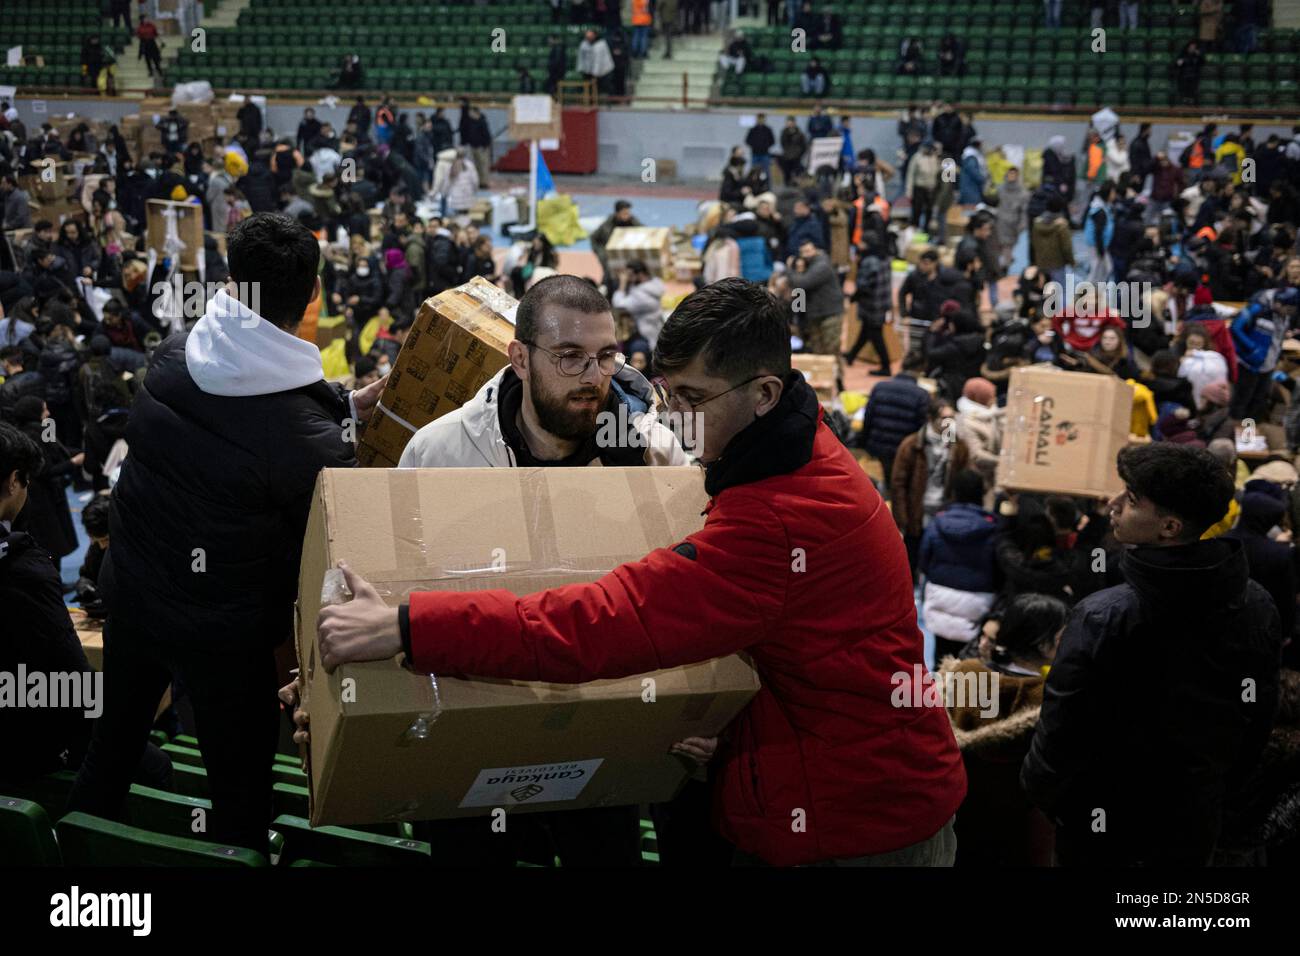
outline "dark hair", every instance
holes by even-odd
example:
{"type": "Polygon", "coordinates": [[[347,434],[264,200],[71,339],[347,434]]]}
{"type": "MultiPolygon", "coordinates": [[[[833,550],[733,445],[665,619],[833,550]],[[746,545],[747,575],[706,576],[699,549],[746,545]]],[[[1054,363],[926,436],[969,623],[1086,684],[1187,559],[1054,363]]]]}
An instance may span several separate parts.
{"type": "Polygon", "coordinates": [[[628,271],[635,274],[648,274],[649,271],[644,261],[640,259],[631,259],[625,264],[628,271]]]}
{"type": "Polygon", "coordinates": [[[981,505],[984,497],[984,482],[979,473],[970,468],[966,468],[957,473],[952,480],[952,499],[954,503],[981,505]]]}
{"type": "Polygon", "coordinates": [[[1170,349],[1161,349],[1152,354],[1150,368],[1151,372],[1158,376],[1173,378],[1178,376],[1180,364],[1179,356],[1170,349]]]}
{"type": "Polygon", "coordinates": [[[1036,552],[1043,548],[1054,549],[1056,544],[1056,534],[1055,529],[1047,515],[1042,513],[1033,513],[1017,515],[1013,535],[1013,539],[1019,551],[1027,558],[1032,558],[1036,552]]]}
{"type": "Polygon", "coordinates": [[[228,242],[227,261],[231,278],[237,283],[257,283],[260,316],[282,329],[292,329],[298,324],[312,297],[320,258],[320,249],[317,239],[299,222],[278,213],[260,213],[243,220],[231,231],[228,242]]]}
{"type": "Polygon", "coordinates": [[[1064,625],[1069,613],[1067,605],[1060,599],[1049,595],[1034,593],[1023,593],[1012,598],[1003,611],[992,656],[993,663],[1009,665],[1015,658],[1027,656],[1045,642],[1049,642],[1064,625]]]}
{"type": "MultiPolygon", "coordinates": [[[[21,348],[16,345],[8,345],[0,348],[0,363],[11,362],[23,363],[23,353],[21,348]]],[[[15,317],[10,317],[10,323],[16,321],[15,317]]]]}
{"type": "Polygon", "coordinates": [[[931,249],[927,249],[920,254],[920,258],[929,261],[938,262],[940,257],[938,251],[931,249]]]}
{"type": "Polygon", "coordinates": [[[1065,496],[1053,495],[1046,498],[1045,505],[1048,516],[1057,529],[1065,531],[1074,530],[1079,520],[1078,508],[1073,500],[1065,496]]]}
{"type": "Polygon", "coordinates": [[[927,416],[930,423],[935,424],[939,423],[942,419],[942,411],[946,408],[953,408],[953,403],[941,395],[936,394],[929,397],[929,403],[927,412],[927,416]]]}
{"type": "Polygon", "coordinates": [[[739,278],[726,278],[708,285],[688,295],[665,321],[656,345],[653,366],[664,372],[681,371],[698,356],[703,356],[705,368],[710,375],[739,380],[751,375],[768,374],[785,377],[791,369],[790,339],[786,309],[762,285],[739,278]]]}
{"type": "Polygon", "coordinates": [[[1152,501],[1158,511],[1178,517],[1184,524],[1183,540],[1194,541],[1208,528],[1220,520],[1227,511],[1235,490],[1232,478],[1221,462],[1205,449],[1165,442],[1126,447],[1117,454],[1118,476],[1135,494],[1152,501]]]}
{"type": "Polygon", "coordinates": [[[17,470],[18,481],[25,486],[40,473],[44,463],[43,455],[40,448],[31,437],[12,425],[0,421],[0,481],[6,480],[10,474],[17,470]]]}
{"type": "Polygon", "coordinates": [[[597,314],[612,310],[608,301],[591,283],[580,277],[566,274],[558,274],[540,280],[530,288],[520,300],[516,311],[515,326],[515,338],[522,342],[535,342],[538,334],[538,325],[546,306],[551,305],[579,311],[585,314],[597,314]]]}
{"type": "Polygon", "coordinates": [[[81,516],[82,524],[88,535],[95,537],[103,537],[109,535],[109,522],[110,500],[108,496],[102,495],[97,495],[82,509],[81,516]]]}
{"type": "Polygon", "coordinates": [[[632,205],[631,202],[624,200],[617,200],[614,206],[614,211],[618,212],[626,209],[630,209],[632,205]]]}
{"type": "Polygon", "coordinates": [[[124,310],[123,304],[119,299],[111,298],[104,302],[102,309],[103,313],[118,315],[123,314],[124,310]]]}

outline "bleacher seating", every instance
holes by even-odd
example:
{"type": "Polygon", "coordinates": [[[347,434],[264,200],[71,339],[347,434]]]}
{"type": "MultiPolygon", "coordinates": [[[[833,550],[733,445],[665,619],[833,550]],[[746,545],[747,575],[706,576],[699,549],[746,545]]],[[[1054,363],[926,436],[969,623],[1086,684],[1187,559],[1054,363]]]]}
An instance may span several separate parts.
{"type": "MultiPolygon", "coordinates": [[[[156,731],[154,739],[173,760],[174,792],[132,784],[125,800],[125,823],[113,822],[80,812],[64,813],[76,775],[66,770],[26,781],[0,783],[0,842],[10,855],[7,861],[19,865],[268,866],[419,866],[431,863],[431,844],[415,839],[410,823],[385,823],[352,827],[311,827],[307,818],[309,791],[296,757],[277,753],[274,766],[273,804],[276,817],[268,833],[268,855],[206,841],[202,821],[211,810],[207,779],[195,737],[177,736],[169,742],[156,731]]],[[[651,820],[640,820],[642,859],[647,864],[659,863],[657,839],[651,820]]],[[[530,859],[538,853],[527,851],[518,866],[551,865],[530,859]]]]}
{"type": "Polygon", "coordinates": [[[99,0],[62,0],[56,16],[52,16],[49,4],[35,0],[7,0],[0,9],[0,36],[4,49],[22,45],[24,56],[41,56],[45,66],[0,67],[0,84],[17,86],[62,87],[88,87],[92,85],[81,77],[80,57],[83,40],[89,35],[99,35],[103,45],[112,47],[119,55],[124,47],[124,31],[111,29],[111,20],[102,19],[99,0]]]}
{"type": "MultiPolygon", "coordinates": [[[[526,66],[539,83],[545,78],[549,36],[560,30],[566,35],[571,67],[584,27],[575,25],[552,26],[549,5],[514,1],[482,6],[435,4],[413,0],[388,0],[365,8],[365,18],[359,18],[353,0],[256,0],[241,13],[235,28],[208,31],[205,52],[183,51],[171,78],[178,82],[207,79],[216,87],[298,90],[321,90],[330,85],[345,55],[359,54],[363,69],[363,90],[438,93],[461,92],[511,94],[517,90],[519,66],[526,66]],[[504,27],[505,51],[492,52],[493,30],[504,27]]],[[[568,79],[581,78],[573,70],[568,79]]]]}
{"type": "MultiPolygon", "coordinates": [[[[1144,26],[1137,30],[1105,29],[1105,54],[1092,52],[1093,34],[1086,24],[1087,8],[1077,4],[1060,30],[1043,27],[1043,8],[1039,0],[977,0],[959,4],[941,0],[907,3],[866,0],[837,8],[844,24],[842,49],[793,53],[790,33],[785,27],[746,31],[756,57],[770,61],[770,72],[719,73],[720,92],[723,98],[795,99],[801,96],[799,77],[812,54],[819,57],[832,78],[828,99],[879,101],[897,105],[941,99],[966,104],[1094,108],[1101,105],[1166,108],[1177,105],[1172,66],[1177,54],[1196,33],[1196,9],[1143,5],[1144,26]],[[937,55],[940,39],[950,31],[966,44],[966,75],[939,77],[937,55]],[[920,36],[925,52],[925,76],[896,76],[900,44],[909,36],[920,36]]],[[[1201,107],[1296,106],[1300,79],[1300,31],[1266,30],[1260,33],[1260,50],[1254,54],[1212,53],[1207,56],[1200,89],[1201,107]]]]}

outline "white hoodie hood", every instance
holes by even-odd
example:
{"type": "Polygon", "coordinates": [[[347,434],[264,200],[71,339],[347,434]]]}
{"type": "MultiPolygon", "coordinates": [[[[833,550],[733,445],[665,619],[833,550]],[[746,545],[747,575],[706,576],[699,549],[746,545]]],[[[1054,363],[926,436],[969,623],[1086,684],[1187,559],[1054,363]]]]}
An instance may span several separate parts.
{"type": "Polygon", "coordinates": [[[263,319],[223,289],[208,302],[206,312],[189,334],[186,344],[186,362],[189,373],[203,393],[222,396],[252,396],[279,393],[312,384],[323,379],[321,356],[317,346],[280,329],[263,319]]]}

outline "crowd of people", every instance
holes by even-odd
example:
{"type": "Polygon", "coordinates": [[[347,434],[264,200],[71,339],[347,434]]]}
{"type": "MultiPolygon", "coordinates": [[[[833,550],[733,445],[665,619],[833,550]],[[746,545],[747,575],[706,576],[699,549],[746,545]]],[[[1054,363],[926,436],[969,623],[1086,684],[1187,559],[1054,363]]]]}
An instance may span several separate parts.
{"type": "MultiPolygon", "coordinates": [[[[850,116],[786,117],[778,132],[759,113],[724,168],[718,199],[702,209],[702,272],[695,290],[666,315],[663,277],[640,259],[614,267],[606,250],[615,228],[638,225],[632,202],[619,201],[591,239],[602,275],[569,277],[541,232],[501,260],[467,214],[489,180],[492,137],[481,111],[465,100],[455,127],[441,108],[408,115],[388,96],[373,109],[359,96],[340,131],[307,109],[292,136],[274,133],[251,101],[239,113],[239,134],[206,153],[174,110],[158,122],[163,149],[134,156],[116,127],[98,144],[88,128],[31,130],[0,104],[0,185],[8,242],[0,274],[0,559],[0,592],[39,595],[22,605],[22,632],[50,639],[14,652],[52,669],[78,668],[57,564],[78,549],[67,488],[96,493],[81,515],[93,545],[75,587],[85,606],[104,605],[120,652],[105,678],[134,692],[111,697],[93,738],[69,747],[66,728],[25,729],[25,773],[81,765],[72,805],[112,818],[130,780],[164,780],[167,769],[144,743],[159,693],[176,676],[191,695],[209,768],[225,778],[212,834],[244,847],[264,845],[274,721],[271,650],[291,611],[306,507],[318,468],[354,460],[341,428],[372,410],[424,298],[482,276],[520,298],[510,364],[463,407],[415,434],[402,467],[685,464],[687,452],[657,423],[635,455],[595,440],[595,414],[624,403],[639,416],[658,405],[710,415],[707,444],[694,452],[717,504],[703,532],[617,571],[613,598],[576,588],[566,604],[475,604],[473,595],[424,595],[403,610],[355,599],[321,630],[325,666],[406,651],[419,670],[466,672],[470,641],[428,639],[468,615],[477,621],[472,672],[488,677],[569,681],[619,676],[749,649],[765,671],[764,697],[738,738],[681,741],[678,753],[720,764],[721,832],[749,863],[1150,863],[1265,862],[1295,836],[1274,811],[1294,804],[1297,754],[1277,739],[1296,719],[1298,557],[1291,538],[1300,516],[1300,325],[1300,139],[1206,126],[1173,157],[1143,124],[1128,143],[1117,123],[1090,128],[1077,156],[1056,136],[1043,149],[1041,183],[1029,190],[1016,166],[992,172],[972,116],[947,103],[903,112],[895,157],[854,147],[850,116]],[[996,481],[1011,369],[1045,364],[1134,383],[1133,441],[1115,463],[1125,492],[1107,501],[1011,492],[996,481]],[[207,281],[233,280],[186,321],[166,299],[172,261],[147,249],[145,202],[156,197],[197,204],[211,237],[205,243],[207,281]],[[943,720],[892,706],[869,691],[922,663],[913,606],[933,639],[937,674],[997,675],[1004,698],[993,716],[951,700],[943,720]],[[855,360],[870,345],[878,365],[857,436],[826,410],[791,363],[791,349],[855,360]],[[43,159],[89,154],[75,189],[81,215],[32,221],[23,182],[43,159]],[[345,374],[326,384],[312,346],[293,336],[308,306],[345,321],[345,374]],[[173,573],[196,528],[213,528],[222,566],[206,577],[173,573]],[[790,539],[826,557],[806,579],[788,575],[790,539]],[[654,639],[610,653],[601,638],[636,620],[654,639]],[[815,840],[790,837],[790,808],[821,807],[815,840]],[[552,641],[520,667],[519,622],[529,620],[552,641]],[[893,280],[903,232],[925,244],[901,283],[893,280]],[[258,283],[257,336],[234,334],[254,309],[231,290],[258,283]],[[674,610],[684,599],[719,609],[687,627],[674,610]],[[1268,433],[1282,436],[1253,472],[1243,458],[1268,433]],[[759,806],[741,778],[762,766],[768,803],[759,806]],[[878,561],[870,588],[850,581],[865,552],[878,561]],[[834,157],[810,167],[816,140],[839,137],[834,157]],[[802,754],[802,771],[766,750],[774,740],[802,754]],[[1099,840],[1090,813],[1100,806],[1114,823],[1099,840]],[[953,208],[963,207],[961,237],[946,238],[953,208]],[[874,488],[847,445],[880,471],[874,488]],[[1026,237],[1026,264],[1000,294],[1026,237]],[[236,439],[269,421],[265,444],[236,439]],[[235,632],[248,640],[234,651],[217,638],[235,632]],[[846,801],[841,777],[863,782],[846,801]],[[903,354],[889,354],[892,322],[903,354]]],[[[555,837],[570,861],[625,862],[636,857],[635,814],[588,811],[586,836],[555,837]]],[[[655,809],[666,862],[732,859],[699,835],[700,792],[688,788],[681,802],[655,809]]],[[[465,827],[430,823],[426,838],[486,858],[465,827]]]]}

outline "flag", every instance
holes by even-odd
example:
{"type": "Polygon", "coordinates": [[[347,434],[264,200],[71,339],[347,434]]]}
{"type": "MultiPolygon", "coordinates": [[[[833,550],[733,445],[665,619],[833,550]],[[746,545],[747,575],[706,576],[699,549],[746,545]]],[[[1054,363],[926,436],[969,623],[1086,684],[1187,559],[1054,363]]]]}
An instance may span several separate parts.
{"type": "Polygon", "coordinates": [[[537,173],[537,197],[544,198],[557,190],[553,180],[540,149],[537,153],[538,164],[537,173]]]}

